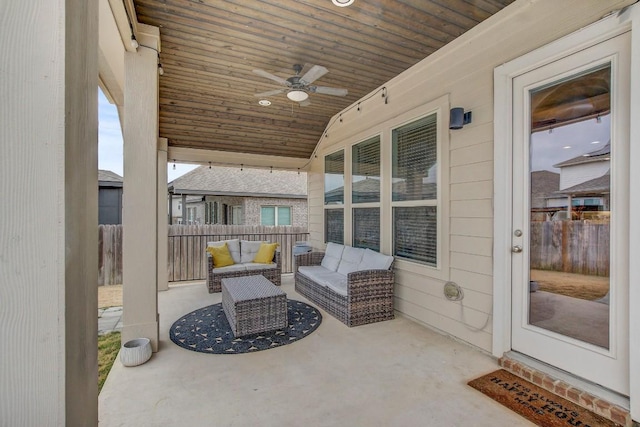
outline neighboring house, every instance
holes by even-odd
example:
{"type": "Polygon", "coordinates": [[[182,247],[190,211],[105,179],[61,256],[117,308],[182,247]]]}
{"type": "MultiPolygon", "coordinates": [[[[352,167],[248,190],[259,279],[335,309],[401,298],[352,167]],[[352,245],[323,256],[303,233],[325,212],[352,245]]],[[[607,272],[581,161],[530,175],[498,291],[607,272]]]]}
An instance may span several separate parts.
{"type": "Polygon", "coordinates": [[[307,226],[307,180],[306,173],[300,172],[246,168],[216,167],[201,166],[169,183],[170,213],[171,223],[196,224],[276,225],[307,226]]]}
{"type": "Polygon", "coordinates": [[[552,214],[560,209],[556,207],[549,207],[548,200],[550,197],[554,197],[559,188],[560,174],[545,170],[531,172],[530,180],[531,192],[531,219],[534,221],[543,221],[551,219],[552,214]]]}
{"type": "Polygon", "coordinates": [[[99,224],[122,224],[122,204],[123,182],[123,178],[119,175],[111,171],[105,170],[98,170],[99,193],[98,197],[99,201],[99,205],[98,218],[99,224]]]}
{"type": "Polygon", "coordinates": [[[565,209],[570,206],[572,210],[591,211],[609,211],[610,175],[610,142],[603,147],[554,165],[555,168],[560,168],[559,190],[554,193],[547,201],[547,206],[565,209]]]}

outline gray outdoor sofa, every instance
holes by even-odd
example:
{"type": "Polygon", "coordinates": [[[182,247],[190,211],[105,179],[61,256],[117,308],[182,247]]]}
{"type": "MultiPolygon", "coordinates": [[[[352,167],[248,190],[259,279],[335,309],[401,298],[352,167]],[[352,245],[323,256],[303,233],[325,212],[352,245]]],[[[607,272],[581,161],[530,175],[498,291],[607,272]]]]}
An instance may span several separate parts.
{"type": "Polygon", "coordinates": [[[312,252],[295,255],[295,290],[350,327],[387,320],[394,319],[394,284],[393,257],[380,254],[369,249],[363,249],[329,243],[325,252],[312,252]]]}
{"type": "Polygon", "coordinates": [[[211,255],[207,251],[207,285],[209,293],[221,292],[222,288],[222,279],[247,276],[262,275],[277,286],[281,286],[281,260],[280,251],[276,250],[272,263],[266,264],[254,263],[253,260],[262,242],[258,241],[249,241],[233,239],[221,241],[208,242],[208,246],[218,246],[226,243],[235,264],[224,267],[215,268],[211,255]]]}

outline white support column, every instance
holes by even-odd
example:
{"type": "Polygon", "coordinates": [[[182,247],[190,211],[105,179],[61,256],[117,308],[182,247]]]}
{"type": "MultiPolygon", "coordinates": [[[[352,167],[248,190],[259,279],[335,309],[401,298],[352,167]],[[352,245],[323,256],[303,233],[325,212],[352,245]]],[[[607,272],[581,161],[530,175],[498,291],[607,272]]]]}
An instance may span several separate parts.
{"type": "Polygon", "coordinates": [[[159,32],[157,28],[139,24],[138,40],[141,45],[136,52],[125,52],[125,111],[123,135],[124,139],[123,242],[123,319],[122,343],[138,337],[145,337],[151,339],[153,350],[157,351],[158,337],[157,290],[158,228],[157,202],[158,160],[158,85],[157,52],[143,45],[157,49],[159,40],[159,32]]]}
{"type": "Polygon", "coordinates": [[[168,140],[165,138],[159,138],[158,143],[157,166],[157,203],[158,223],[157,232],[158,256],[157,263],[158,267],[157,272],[157,291],[168,291],[168,272],[167,268],[168,260],[168,204],[167,189],[168,191],[167,156],[168,140]]]}
{"type": "Polygon", "coordinates": [[[0,393],[0,424],[8,426],[96,426],[98,422],[97,397],[97,124],[97,47],[98,3],[78,0],[59,1],[35,0],[31,2],[4,2],[2,6],[1,44],[0,115],[0,218],[0,393]]]}

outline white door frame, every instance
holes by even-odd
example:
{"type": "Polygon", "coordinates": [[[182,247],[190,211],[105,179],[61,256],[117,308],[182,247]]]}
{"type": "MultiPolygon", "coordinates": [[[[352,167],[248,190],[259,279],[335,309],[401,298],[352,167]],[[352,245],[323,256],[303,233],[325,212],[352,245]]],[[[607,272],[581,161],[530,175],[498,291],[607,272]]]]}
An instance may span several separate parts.
{"type": "MultiPolygon", "coordinates": [[[[496,68],[494,72],[494,232],[493,266],[494,278],[493,303],[493,346],[492,353],[496,358],[511,350],[511,236],[512,154],[511,140],[512,130],[512,105],[513,81],[515,77],[623,33],[632,29],[631,59],[630,116],[635,118],[640,117],[640,79],[634,77],[640,75],[640,7],[632,6],[620,15],[615,14],[496,68]]],[[[631,237],[629,247],[630,266],[629,271],[629,282],[636,285],[629,288],[629,316],[630,404],[632,418],[640,421],[640,285],[640,263],[632,261],[640,258],[640,239],[631,237]]],[[[630,127],[630,183],[640,182],[640,121],[632,119],[630,127]]],[[[630,209],[630,236],[640,236],[640,221],[634,221],[640,211],[640,192],[631,190],[629,203],[630,209]]]]}

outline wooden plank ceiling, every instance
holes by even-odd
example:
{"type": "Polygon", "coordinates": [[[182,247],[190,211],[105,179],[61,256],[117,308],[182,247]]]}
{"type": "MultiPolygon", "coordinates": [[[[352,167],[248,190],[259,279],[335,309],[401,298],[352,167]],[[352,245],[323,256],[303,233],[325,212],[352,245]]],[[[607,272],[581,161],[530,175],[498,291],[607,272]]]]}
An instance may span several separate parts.
{"type": "Polygon", "coordinates": [[[335,7],[330,0],[134,0],[138,22],[160,27],[162,50],[159,58],[165,73],[160,78],[160,136],[168,138],[170,146],[305,158],[310,157],[330,118],[335,114],[394,77],[512,2],[508,0],[357,0],[349,7],[335,7]],[[301,76],[314,64],[326,67],[330,71],[315,81],[314,85],[348,89],[348,96],[338,96],[310,93],[308,107],[289,100],[284,93],[266,97],[272,104],[267,107],[260,106],[254,94],[282,88],[277,82],[255,74],[252,70],[259,69],[285,79],[294,75],[293,64],[304,64],[301,76]]]}

